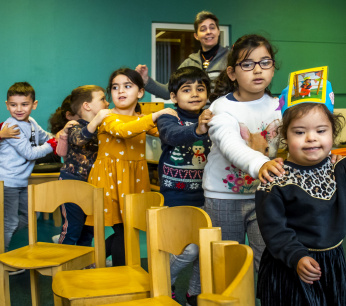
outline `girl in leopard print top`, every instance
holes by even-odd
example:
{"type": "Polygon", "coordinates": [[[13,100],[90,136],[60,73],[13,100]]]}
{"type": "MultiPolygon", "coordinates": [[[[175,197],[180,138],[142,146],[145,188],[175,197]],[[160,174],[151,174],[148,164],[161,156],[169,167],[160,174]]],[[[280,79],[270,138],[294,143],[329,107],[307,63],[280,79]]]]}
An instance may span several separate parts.
{"type": "Polygon", "coordinates": [[[334,115],[323,104],[315,103],[302,103],[286,110],[284,114],[280,133],[289,152],[289,156],[284,165],[285,174],[280,177],[274,177],[274,181],[261,185],[256,192],[256,211],[260,230],[266,244],[266,249],[263,254],[259,270],[258,293],[262,305],[346,305],[346,267],[342,241],[346,232],[346,159],[341,159],[337,164],[332,164],[328,155],[332,147],[333,141],[342,127],[340,116],[334,115]]]}

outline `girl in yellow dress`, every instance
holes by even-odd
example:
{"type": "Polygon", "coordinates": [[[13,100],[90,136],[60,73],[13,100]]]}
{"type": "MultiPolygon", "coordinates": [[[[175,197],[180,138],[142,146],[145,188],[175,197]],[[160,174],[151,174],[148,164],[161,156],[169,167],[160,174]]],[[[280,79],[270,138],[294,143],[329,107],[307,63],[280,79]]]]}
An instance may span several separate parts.
{"type": "MultiPolygon", "coordinates": [[[[142,78],[138,72],[124,67],[113,72],[110,77],[107,89],[108,95],[112,97],[115,106],[101,124],[98,131],[98,155],[89,175],[88,183],[104,188],[104,203],[105,225],[113,228],[114,234],[106,239],[106,256],[112,255],[113,266],[125,264],[124,234],[122,214],[125,194],[146,192],[150,190],[149,176],[145,154],[146,133],[157,136],[156,121],[161,114],[169,114],[177,116],[174,110],[168,108],[146,116],[140,115],[140,108],[138,101],[144,94],[144,86],[142,78]]],[[[92,219],[87,219],[86,224],[91,225],[92,219]]]]}

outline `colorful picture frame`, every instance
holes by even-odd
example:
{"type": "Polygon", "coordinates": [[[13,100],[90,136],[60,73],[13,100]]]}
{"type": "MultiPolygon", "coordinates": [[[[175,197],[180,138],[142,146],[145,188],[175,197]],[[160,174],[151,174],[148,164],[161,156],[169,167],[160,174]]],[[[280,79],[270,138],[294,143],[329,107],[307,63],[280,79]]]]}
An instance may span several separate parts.
{"type": "Polygon", "coordinates": [[[307,102],[311,102],[326,103],[327,82],[328,70],[328,66],[322,66],[320,67],[312,68],[293,72],[290,74],[289,83],[289,87],[287,101],[287,108],[299,103],[307,102]]]}

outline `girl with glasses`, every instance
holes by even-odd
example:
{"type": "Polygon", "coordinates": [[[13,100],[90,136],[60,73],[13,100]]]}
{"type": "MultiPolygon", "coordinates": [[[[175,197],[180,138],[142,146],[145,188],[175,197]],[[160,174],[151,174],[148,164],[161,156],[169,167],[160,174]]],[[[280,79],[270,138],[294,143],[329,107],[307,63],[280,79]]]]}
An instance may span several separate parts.
{"type": "Polygon", "coordinates": [[[259,184],[259,178],[264,181],[273,179],[268,175],[268,170],[279,176],[283,172],[281,159],[270,160],[276,156],[278,142],[276,130],[281,120],[281,113],[279,109],[279,100],[272,97],[268,88],[274,75],[275,63],[273,47],[264,37],[257,35],[246,35],[237,40],[229,54],[227,67],[220,75],[216,82],[216,88],[210,99],[212,103],[210,109],[214,115],[210,123],[209,135],[213,143],[204,172],[203,181],[205,199],[205,209],[209,214],[212,220],[213,226],[222,227],[222,240],[234,240],[245,244],[245,234],[247,234],[250,245],[254,249],[256,271],[258,270],[260,259],[265,246],[258,227],[255,210],[255,192],[259,184]]]}

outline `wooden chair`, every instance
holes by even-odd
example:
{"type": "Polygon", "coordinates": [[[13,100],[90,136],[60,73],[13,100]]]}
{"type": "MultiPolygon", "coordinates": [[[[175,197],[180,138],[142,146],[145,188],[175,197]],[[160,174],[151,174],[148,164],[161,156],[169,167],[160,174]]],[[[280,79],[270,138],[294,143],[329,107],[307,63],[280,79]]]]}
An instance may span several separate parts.
{"type": "Polygon", "coordinates": [[[5,252],[4,233],[4,194],[4,182],[2,181],[0,181],[0,223],[1,221],[2,225],[0,225],[0,254],[4,253],[5,252]]]}
{"type": "Polygon", "coordinates": [[[229,306],[233,305],[246,306],[251,306],[255,305],[254,285],[253,256],[253,251],[248,245],[241,245],[234,241],[220,241],[212,243],[213,288],[213,293],[203,293],[198,296],[198,306],[229,306]]]}
{"type": "Polygon", "coordinates": [[[57,273],[53,280],[53,291],[55,295],[55,305],[97,305],[114,302],[141,299],[149,296],[150,292],[149,279],[148,273],[141,267],[140,256],[139,231],[146,231],[146,210],[153,206],[163,206],[164,200],[162,194],[154,192],[146,192],[148,193],[133,194],[125,195],[124,214],[125,252],[126,266],[122,266],[99,269],[76,271],[66,271],[57,273]]]}
{"type": "Polygon", "coordinates": [[[31,293],[33,305],[39,305],[38,282],[38,273],[44,275],[53,276],[59,271],[71,269],[81,269],[93,263],[98,267],[105,267],[105,261],[104,216],[103,207],[103,188],[98,188],[85,182],[72,180],[61,180],[35,185],[29,185],[28,194],[29,245],[6,253],[0,254],[0,305],[10,305],[9,277],[8,272],[14,269],[26,269],[30,270],[31,293]],[[87,215],[93,215],[95,223],[95,247],[88,247],[37,242],[37,221],[36,212],[42,212],[51,213],[60,205],[67,202],[73,202],[80,206],[87,215]]]}
{"type": "Polygon", "coordinates": [[[147,212],[148,236],[148,257],[151,293],[151,298],[121,303],[111,304],[105,304],[108,306],[112,305],[121,306],[157,306],[173,306],[180,305],[171,298],[170,266],[169,254],[181,254],[186,246],[191,243],[197,244],[200,248],[201,288],[202,292],[212,292],[211,253],[211,241],[221,240],[221,229],[212,227],[210,218],[206,212],[196,207],[181,206],[169,208],[165,207],[158,209],[149,209],[147,212]]]}
{"type": "MultiPolygon", "coordinates": [[[[0,254],[4,253],[5,251],[5,247],[4,228],[4,187],[4,182],[2,181],[0,181],[0,224],[1,222],[0,229],[0,254]]],[[[11,268],[13,269],[9,269],[9,271],[15,271],[19,269],[11,268]]],[[[1,283],[1,278],[0,280],[0,285],[1,283]]]]}

